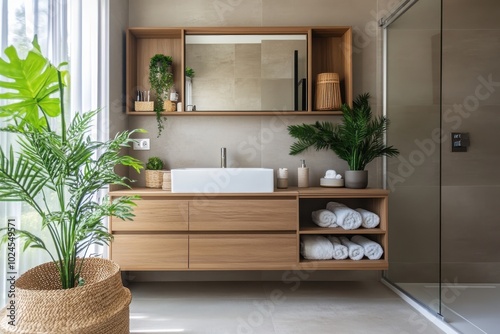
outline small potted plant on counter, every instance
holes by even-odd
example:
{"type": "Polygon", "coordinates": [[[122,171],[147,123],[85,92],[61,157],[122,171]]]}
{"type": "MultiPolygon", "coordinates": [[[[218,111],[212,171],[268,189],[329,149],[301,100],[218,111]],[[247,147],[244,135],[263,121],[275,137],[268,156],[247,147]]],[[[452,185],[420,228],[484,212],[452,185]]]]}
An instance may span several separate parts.
{"type": "Polygon", "coordinates": [[[150,157],[146,164],[146,169],[145,173],[146,177],[146,187],[151,188],[162,188],[162,175],[161,171],[163,168],[163,161],[158,157],[150,157]]]}
{"type": "Polygon", "coordinates": [[[345,186],[349,188],[366,188],[368,183],[368,173],[365,169],[366,165],[376,158],[382,156],[393,157],[398,155],[399,151],[392,146],[385,146],[384,137],[388,124],[388,120],[385,116],[373,117],[369,103],[369,92],[357,97],[353,102],[353,108],[344,103],[341,108],[343,117],[342,123],[336,125],[329,122],[317,122],[313,124],[292,125],[288,127],[289,134],[298,141],[292,144],[290,151],[290,155],[297,155],[312,146],[317,150],[330,149],[348,163],[350,170],[345,172],[345,186]]]}
{"type": "Polygon", "coordinates": [[[172,57],[161,54],[156,54],[150,59],[149,72],[149,80],[151,87],[155,92],[156,96],[154,105],[154,109],[156,116],[158,131],[157,137],[160,137],[161,133],[164,128],[162,114],[165,109],[164,104],[171,87],[173,86],[174,80],[172,72],[172,57]]]}

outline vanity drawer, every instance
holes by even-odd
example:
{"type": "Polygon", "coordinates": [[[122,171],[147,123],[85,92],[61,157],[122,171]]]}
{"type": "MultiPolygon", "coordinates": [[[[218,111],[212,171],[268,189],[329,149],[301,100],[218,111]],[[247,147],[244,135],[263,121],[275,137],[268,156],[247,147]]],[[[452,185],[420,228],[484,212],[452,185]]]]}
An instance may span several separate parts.
{"type": "Polygon", "coordinates": [[[242,270],[283,269],[288,269],[292,266],[297,263],[297,238],[296,234],[280,234],[208,234],[190,235],[189,240],[190,247],[189,260],[189,265],[190,269],[219,269],[242,270]]]}
{"type": "Polygon", "coordinates": [[[293,231],[297,230],[298,220],[298,200],[276,199],[269,198],[265,200],[230,200],[217,200],[195,201],[190,202],[189,211],[189,230],[194,231],[293,231]]]}
{"type": "Polygon", "coordinates": [[[132,221],[124,221],[118,218],[112,217],[111,226],[112,231],[188,231],[188,200],[182,200],[148,199],[142,199],[136,201],[137,206],[133,208],[135,216],[132,221]]]}
{"type": "Polygon", "coordinates": [[[111,259],[119,264],[122,270],[153,270],[176,269],[188,269],[188,235],[144,234],[120,234],[114,236],[110,249],[110,255],[111,259]]]}

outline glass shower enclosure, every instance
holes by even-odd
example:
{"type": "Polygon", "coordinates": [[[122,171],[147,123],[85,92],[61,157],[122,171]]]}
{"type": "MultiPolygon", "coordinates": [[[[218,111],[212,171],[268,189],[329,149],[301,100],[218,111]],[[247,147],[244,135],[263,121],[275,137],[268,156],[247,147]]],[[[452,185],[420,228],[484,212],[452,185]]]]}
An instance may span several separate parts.
{"type": "Polygon", "coordinates": [[[500,201],[500,174],[497,170],[500,160],[500,145],[492,143],[500,126],[500,24],[492,13],[500,13],[500,2],[481,0],[477,2],[429,0],[403,0],[392,14],[381,20],[384,38],[384,112],[391,122],[387,135],[387,143],[398,148],[401,153],[399,157],[386,160],[385,186],[391,191],[389,213],[390,228],[389,239],[390,247],[389,270],[385,272],[384,279],[418,303],[462,333],[497,333],[500,323],[497,313],[500,308],[500,238],[499,219],[496,210],[500,201]]]}

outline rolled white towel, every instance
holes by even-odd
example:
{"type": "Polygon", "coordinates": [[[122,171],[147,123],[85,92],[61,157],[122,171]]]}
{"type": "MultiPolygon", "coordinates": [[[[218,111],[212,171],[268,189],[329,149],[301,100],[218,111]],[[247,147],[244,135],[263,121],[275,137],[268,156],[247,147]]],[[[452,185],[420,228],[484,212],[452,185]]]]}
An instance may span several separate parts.
{"type": "Polygon", "coordinates": [[[345,237],[341,237],[339,238],[342,244],[348,248],[348,250],[349,258],[353,260],[361,260],[364,256],[364,251],[363,247],[349,240],[349,239],[345,237]]]}
{"type": "Polygon", "coordinates": [[[350,230],[359,228],[362,223],[362,218],[360,213],[348,207],[341,203],[335,202],[329,202],[326,207],[328,211],[332,211],[336,215],[337,219],[337,225],[338,225],[346,230],[350,230]]]}
{"type": "Polygon", "coordinates": [[[301,241],[300,243],[302,256],[306,259],[315,260],[327,260],[333,258],[333,246],[331,242],[323,236],[315,235],[306,235],[301,237],[301,241]]]}
{"type": "Polygon", "coordinates": [[[339,227],[336,223],[336,216],[332,211],[325,209],[320,209],[322,210],[313,211],[311,215],[312,217],[313,222],[317,225],[321,227],[339,227]]]}
{"type": "Polygon", "coordinates": [[[380,244],[365,237],[360,235],[356,235],[351,238],[351,241],[363,247],[365,255],[371,260],[377,260],[381,258],[383,254],[383,249],[380,244]]]}
{"type": "Polygon", "coordinates": [[[349,255],[348,253],[348,249],[346,246],[342,245],[341,241],[336,237],[334,236],[327,236],[327,239],[332,243],[333,247],[333,259],[340,260],[346,259],[349,255]]]}
{"type": "Polygon", "coordinates": [[[362,226],[365,228],[374,228],[379,225],[380,221],[380,217],[376,214],[372,212],[365,209],[359,208],[358,207],[355,211],[359,212],[361,214],[362,220],[362,226]]]}

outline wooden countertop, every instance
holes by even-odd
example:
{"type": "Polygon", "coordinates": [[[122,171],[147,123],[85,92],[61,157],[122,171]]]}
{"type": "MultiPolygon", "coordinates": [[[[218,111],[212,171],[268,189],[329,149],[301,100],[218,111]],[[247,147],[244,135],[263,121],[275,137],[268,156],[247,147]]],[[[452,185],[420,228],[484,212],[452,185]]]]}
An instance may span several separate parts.
{"type": "Polygon", "coordinates": [[[370,188],[364,189],[334,188],[326,187],[310,187],[306,188],[290,187],[286,189],[277,189],[273,192],[267,193],[174,193],[160,189],[150,188],[141,188],[126,189],[110,191],[109,196],[125,196],[138,195],[144,197],[225,197],[284,197],[315,198],[342,197],[346,198],[383,197],[388,195],[390,191],[383,189],[370,188]]]}

